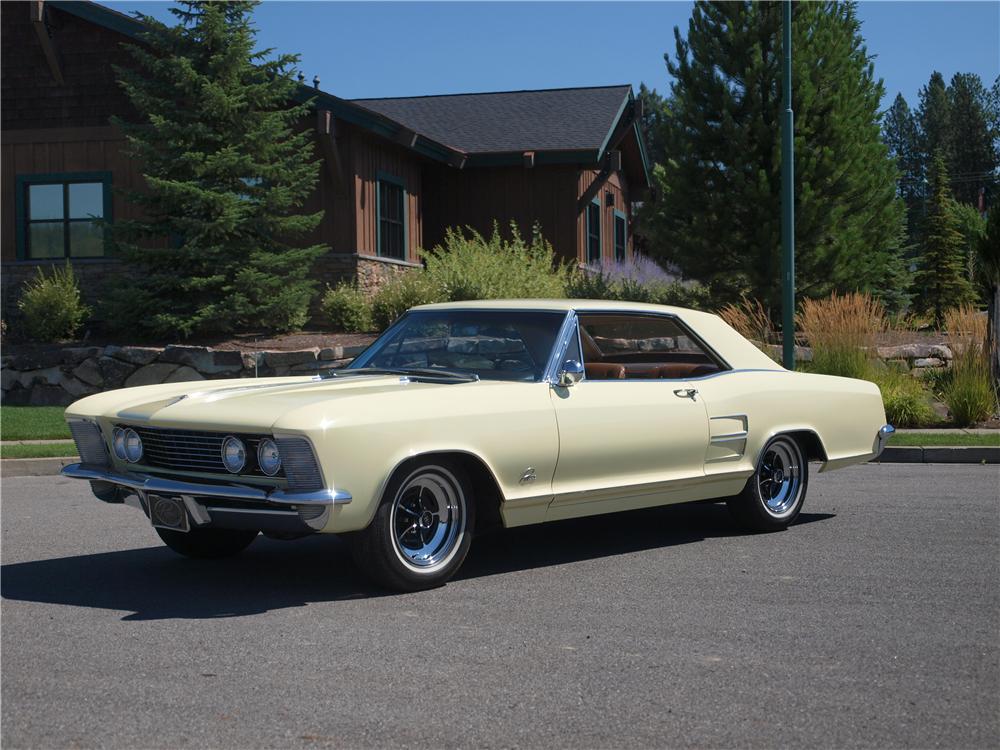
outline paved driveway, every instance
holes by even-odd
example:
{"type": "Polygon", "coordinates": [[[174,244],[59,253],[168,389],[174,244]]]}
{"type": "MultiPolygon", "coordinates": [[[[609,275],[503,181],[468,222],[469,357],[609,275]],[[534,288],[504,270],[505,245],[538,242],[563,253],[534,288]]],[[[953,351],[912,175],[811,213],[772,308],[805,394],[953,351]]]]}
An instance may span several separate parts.
{"type": "Polygon", "coordinates": [[[988,466],[870,465],[814,477],[801,522],[782,534],[750,536],[737,533],[722,505],[676,507],[514,530],[478,540],[460,578],[439,591],[385,596],[366,585],[336,538],[283,542],[260,539],[239,559],[210,563],[182,560],[160,544],[137,510],[98,503],[85,485],[58,478],[8,479],[2,484],[2,741],[4,747],[553,746],[896,746],[997,747],[1000,700],[1000,472],[988,466]]]}

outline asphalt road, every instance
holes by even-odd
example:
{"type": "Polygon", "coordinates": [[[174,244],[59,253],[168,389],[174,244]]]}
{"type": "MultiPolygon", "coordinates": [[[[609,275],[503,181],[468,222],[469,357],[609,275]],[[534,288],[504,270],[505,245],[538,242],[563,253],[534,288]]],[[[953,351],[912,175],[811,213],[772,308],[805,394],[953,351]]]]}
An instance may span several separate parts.
{"type": "Polygon", "coordinates": [[[738,746],[997,747],[1000,743],[1000,474],[996,466],[870,465],[813,477],[801,522],[781,534],[747,536],[735,530],[723,505],[680,506],[509,531],[478,540],[458,580],[434,592],[385,596],[366,585],[337,539],[323,537],[288,543],[259,539],[241,558],[220,562],[185,561],[162,546],[138,511],[93,500],[85,484],[53,477],[8,479],[2,482],[2,747],[585,747],[738,746]]]}

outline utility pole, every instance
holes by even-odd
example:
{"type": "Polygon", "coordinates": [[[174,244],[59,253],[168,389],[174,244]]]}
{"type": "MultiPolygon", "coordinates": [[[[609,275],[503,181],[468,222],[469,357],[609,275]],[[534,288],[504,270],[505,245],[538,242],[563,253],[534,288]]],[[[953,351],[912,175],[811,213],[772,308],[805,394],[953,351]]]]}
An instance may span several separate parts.
{"type": "Polygon", "coordinates": [[[795,366],[795,344],[794,329],[795,301],[794,240],[794,160],[792,90],[792,0],[783,0],[783,73],[782,82],[784,110],[782,117],[782,191],[781,195],[782,213],[781,227],[782,247],[782,318],[783,366],[791,371],[795,366]]]}

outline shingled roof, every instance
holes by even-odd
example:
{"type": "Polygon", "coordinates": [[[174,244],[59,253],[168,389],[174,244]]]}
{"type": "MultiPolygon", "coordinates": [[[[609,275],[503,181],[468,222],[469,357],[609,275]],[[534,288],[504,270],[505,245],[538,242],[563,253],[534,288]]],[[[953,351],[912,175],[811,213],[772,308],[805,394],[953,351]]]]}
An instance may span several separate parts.
{"type": "Polygon", "coordinates": [[[541,151],[598,150],[605,144],[631,97],[631,85],[390,98],[351,100],[356,104],[379,113],[437,141],[470,154],[541,151]]]}

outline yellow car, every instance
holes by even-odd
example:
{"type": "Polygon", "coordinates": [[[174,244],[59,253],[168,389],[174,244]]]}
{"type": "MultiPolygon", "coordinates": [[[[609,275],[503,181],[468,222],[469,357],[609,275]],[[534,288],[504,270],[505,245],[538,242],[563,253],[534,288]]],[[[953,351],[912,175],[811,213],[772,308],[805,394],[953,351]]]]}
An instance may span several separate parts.
{"type": "Polygon", "coordinates": [[[105,392],[78,401],[65,412],[83,462],[64,468],[64,475],[90,481],[95,495],[105,502],[130,504],[142,510],[165,543],[180,554],[197,557],[224,557],[244,550],[259,533],[284,539],[319,533],[347,534],[360,568],[385,587],[411,591],[444,584],[461,565],[475,532],[491,526],[514,526],[682,502],[724,498],[739,522],[755,532],[784,529],[796,519],[806,494],[809,460],[821,463],[820,472],[873,459],[891,434],[878,388],[871,382],[785,371],[715,315],[686,309],[636,303],[580,300],[502,300],[426,305],[408,311],[349,366],[323,375],[166,384],[105,392]]]}

